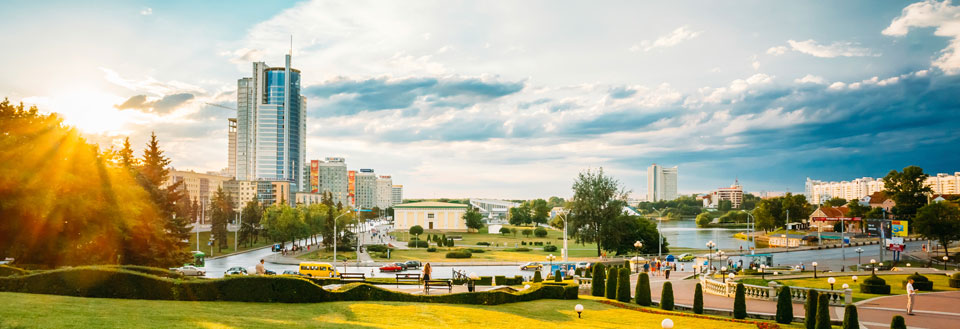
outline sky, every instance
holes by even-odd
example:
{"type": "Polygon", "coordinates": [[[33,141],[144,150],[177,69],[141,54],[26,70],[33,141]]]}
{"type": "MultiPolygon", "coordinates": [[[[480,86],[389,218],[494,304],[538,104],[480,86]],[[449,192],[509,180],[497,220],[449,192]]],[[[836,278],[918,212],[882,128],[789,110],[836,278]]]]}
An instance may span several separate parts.
{"type": "Polygon", "coordinates": [[[960,5],[954,1],[731,2],[539,1],[6,1],[0,22],[1,96],[59,114],[101,147],[115,146],[126,136],[140,150],[154,131],[176,169],[215,172],[227,166],[227,120],[236,112],[207,104],[236,108],[236,80],[251,75],[254,60],[281,67],[292,44],[293,66],[302,71],[302,93],[308,97],[307,159],[344,156],[350,169],[370,168],[404,186],[405,198],[471,197],[521,199],[572,196],[571,185],[579,172],[602,168],[639,199],[646,194],[646,169],[651,163],[679,167],[679,191],[684,194],[706,192],[739,181],[747,191],[803,192],[805,178],[833,181],[884,176],[888,171],[918,164],[928,173],[960,172],[960,5]]]}

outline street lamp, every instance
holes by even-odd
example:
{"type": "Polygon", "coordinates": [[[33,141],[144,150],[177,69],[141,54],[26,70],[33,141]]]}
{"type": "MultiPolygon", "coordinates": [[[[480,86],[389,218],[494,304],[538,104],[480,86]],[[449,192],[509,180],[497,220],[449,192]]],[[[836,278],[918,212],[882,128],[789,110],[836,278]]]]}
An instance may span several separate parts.
{"type": "Polygon", "coordinates": [[[637,254],[637,258],[634,260],[635,264],[635,268],[636,268],[635,272],[639,272],[639,249],[643,246],[642,242],[638,241],[637,240],[634,244],[635,249],[636,247],[637,254]]]}
{"type": "Polygon", "coordinates": [[[818,263],[816,262],[812,262],[812,266],[814,267],[813,273],[814,271],[814,278],[817,278],[817,267],[818,263]]]}
{"type": "Polygon", "coordinates": [[[721,277],[724,283],[725,283],[726,276],[724,274],[726,273],[727,269],[727,267],[726,266],[722,266],[721,269],[721,277]]]}
{"type": "Polygon", "coordinates": [[[861,265],[861,254],[862,254],[864,250],[863,249],[858,247],[856,250],[855,250],[858,255],[858,259],[857,270],[858,272],[861,265]]]}
{"type": "Polygon", "coordinates": [[[875,259],[871,259],[870,261],[871,265],[872,273],[874,276],[876,272],[876,261],[875,259]]]}
{"type": "Polygon", "coordinates": [[[766,265],[764,264],[760,264],[759,269],[761,273],[762,279],[765,279],[765,271],[766,265]]]}
{"type": "Polygon", "coordinates": [[[581,313],[582,313],[584,309],[583,305],[579,304],[578,303],[575,307],[575,310],[578,314],[578,318],[581,318],[581,313]]]}
{"type": "Polygon", "coordinates": [[[657,210],[656,208],[652,208],[658,212],[658,258],[662,258],[662,244],[663,240],[661,227],[662,225],[662,210],[657,210]]]}
{"type": "Polygon", "coordinates": [[[834,290],[835,278],[831,277],[827,279],[827,281],[830,285],[831,286],[830,290],[834,290]]]}
{"type": "Polygon", "coordinates": [[[562,209],[558,212],[558,216],[560,216],[563,221],[564,228],[563,233],[563,261],[566,262],[568,261],[568,254],[569,254],[567,241],[567,215],[569,211],[566,209],[562,209]]]}
{"type": "Polygon", "coordinates": [[[944,270],[947,270],[947,262],[949,258],[947,257],[949,256],[943,256],[942,258],[944,262],[944,270]]]}
{"type": "Polygon", "coordinates": [[[717,245],[711,240],[707,242],[706,245],[708,247],[709,253],[708,252],[709,264],[711,268],[712,266],[712,249],[717,245]]]}
{"type": "Polygon", "coordinates": [[[854,276],[851,277],[851,279],[852,279],[854,283],[856,283],[858,279],[858,277],[854,275],[854,276]]]}
{"type": "Polygon", "coordinates": [[[668,318],[666,319],[664,319],[661,323],[661,327],[664,329],[672,329],[674,326],[674,324],[672,320],[668,318]]]}
{"type": "Polygon", "coordinates": [[[728,273],[730,274],[728,275],[732,283],[733,281],[734,283],[735,274],[736,273],[730,272],[732,273],[728,273]]]}
{"type": "Polygon", "coordinates": [[[552,261],[556,259],[556,256],[552,255],[554,254],[550,254],[546,256],[546,258],[550,263],[550,271],[552,271],[553,270],[552,265],[552,261]]]}

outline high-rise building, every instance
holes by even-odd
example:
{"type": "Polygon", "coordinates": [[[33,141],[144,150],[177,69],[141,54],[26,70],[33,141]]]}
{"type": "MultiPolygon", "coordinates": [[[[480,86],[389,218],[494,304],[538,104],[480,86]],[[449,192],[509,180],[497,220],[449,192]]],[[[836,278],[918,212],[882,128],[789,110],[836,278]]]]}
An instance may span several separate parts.
{"type": "Polygon", "coordinates": [[[377,205],[377,178],[373,170],[374,169],[360,169],[355,175],[355,195],[356,207],[364,209],[371,209],[377,205]]]}
{"type": "Polygon", "coordinates": [[[237,144],[237,118],[228,118],[228,163],[227,172],[228,176],[232,177],[236,177],[237,144]]]}
{"type": "Polygon", "coordinates": [[[323,161],[316,161],[316,170],[313,169],[313,162],[311,165],[311,181],[316,174],[318,185],[317,193],[323,194],[328,192],[330,193],[334,204],[339,203],[345,205],[349,205],[348,173],[344,157],[328,157],[323,161]]]}
{"type": "MultiPolygon", "coordinates": [[[[224,182],[229,181],[231,177],[220,176],[215,174],[199,173],[191,171],[170,170],[166,181],[162,184],[161,188],[165,188],[178,182],[182,182],[180,186],[181,190],[187,193],[191,201],[197,201],[199,205],[206,208],[209,206],[211,197],[216,193],[217,189],[223,187],[224,182]]],[[[206,218],[202,220],[206,223],[206,218]]],[[[206,214],[205,217],[210,217],[206,214]]]]}
{"type": "Polygon", "coordinates": [[[677,198],[678,194],[677,180],[678,176],[678,166],[668,168],[660,166],[655,163],[648,167],[647,186],[647,201],[656,202],[662,200],[673,200],[677,198]]]}
{"type": "MultiPolygon", "coordinates": [[[[880,192],[885,190],[885,183],[883,178],[877,179],[870,177],[865,177],[854,179],[850,181],[828,182],[817,180],[813,180],[808,177],[805,183],[805,194],[809,202],[813,204],[819,204],[825,201],[836,197],[848,200],[858,200],[875,193],[880,192]]],[[[960,194],[960,172],[956,172],[952,175],[945,173],[939,173],[935,175],[931,175],[924,181],[924,185],[930,187],[934,194],[960,194]]]]}
{"type": "Polygon", "coordinates": [[[703,206],[707,208],[718,208],[721,201],[731,201],[731,208],[739,209],[743,201],[743,192],[742,187],[737,180],[734,184],[729,187],[722,187],[704,196],[702,196],[697,198],[703,200],[703,206]]]}
{"type": "Polygon", "coordinates": [[[379,176],[376,180],[376,206],[380,209],[384,209],[388,208],[392,206],[392,189],[393,185],[391,176],[387,176],[379,176]]]}
{"type": "Polygon", "coordinates": [[[291,67],[291,55],[287,54],[284,67],[269,67],[263,62],[254,62],[252,76],[239,79],[237,97],[236,180],[286,181],[291,183],[290,188],[296,191],[308,190],[305,158],[306,122],[306,98],[300,95],[300,71],[291,67]]]}
{"type": "Polygon", "coordinates": [[[392,188],[392,194],[391,192],[392,198],[392,202],[391,206],[395,205],[400,204],[402,203],[403,191],[402,193],[403,187],[403,185],[393,185],[392,188]]]}

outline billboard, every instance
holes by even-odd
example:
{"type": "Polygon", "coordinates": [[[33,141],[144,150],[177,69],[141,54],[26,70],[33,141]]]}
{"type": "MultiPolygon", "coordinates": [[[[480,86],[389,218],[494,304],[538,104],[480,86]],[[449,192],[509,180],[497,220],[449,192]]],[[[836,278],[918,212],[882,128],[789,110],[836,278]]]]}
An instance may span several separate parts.
{"type": "Polygon", "coordinates": [[[355,205],[354,199],[355,191],[356,171],[350,170],[352,171],[348,171],[348,202],[351,207],[355,205]]]}
{"type": "Polygon", "coordinates": [[[902,220],[893,220],[891,225],[891,229],[893,236],[902,237],[906,237],[908,234],[908,221],[902,220]]]}
{"type": "Polygon", "coordinates": [[[319,189],[319,160],[311,160],[310,173],[310,189],[311,193],[318,193],[319,189]]]}
{"type": "Polygon", "coordinates": [[[866,232],[868,236],[875,237],[891,237],[892,234],[891,229],[891,223],[889,220],[879,219],[866,219],[866,232]]]}

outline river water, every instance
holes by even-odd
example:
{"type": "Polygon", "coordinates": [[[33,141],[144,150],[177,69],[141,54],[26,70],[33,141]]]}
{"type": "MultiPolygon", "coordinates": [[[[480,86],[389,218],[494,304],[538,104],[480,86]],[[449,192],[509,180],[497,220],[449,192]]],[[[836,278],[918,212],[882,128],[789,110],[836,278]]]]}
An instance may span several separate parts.
{"type": "Polygon", "coordinates": [[[726,249],[738,249],[741,245],[745,248],[748,248],[747,241],[736,239],[732,236],[738,232],[746,231],[742,228],[697,228],[695,220],[678,220],[662,221],[661,232],[671,247],[682,247],[689,248],[706,249],[706,242],[713,241],[717,244],[717,248],[726,249]]]}

